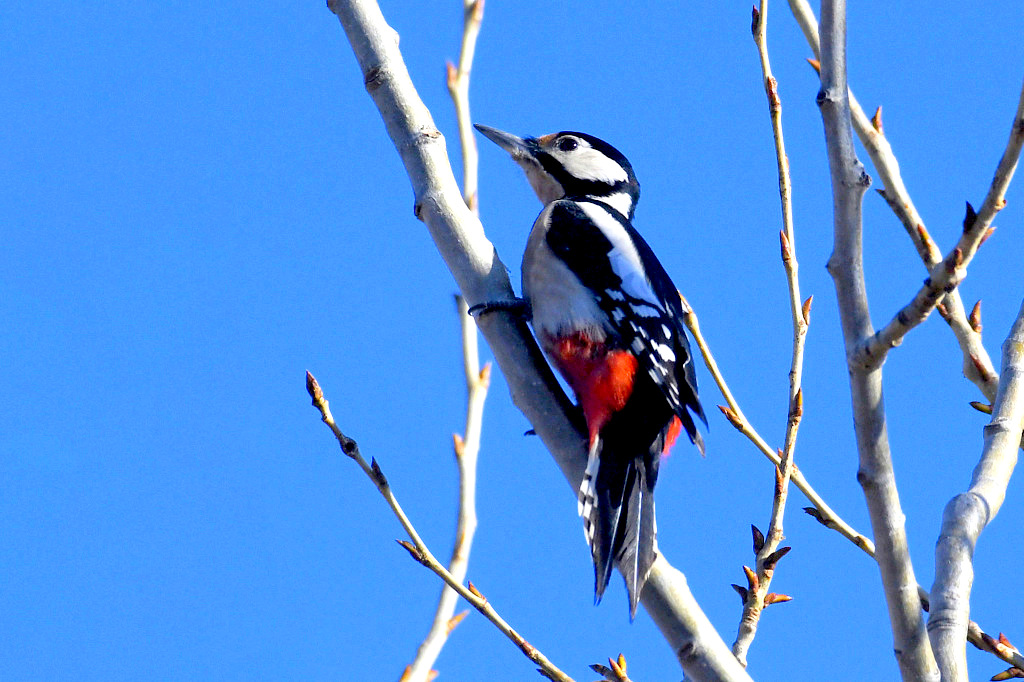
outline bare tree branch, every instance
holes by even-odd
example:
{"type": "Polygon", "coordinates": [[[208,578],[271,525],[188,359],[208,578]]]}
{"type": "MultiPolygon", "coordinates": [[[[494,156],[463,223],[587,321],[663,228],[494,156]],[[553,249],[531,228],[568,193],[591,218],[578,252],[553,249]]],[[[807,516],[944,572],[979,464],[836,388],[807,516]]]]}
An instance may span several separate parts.
{"type": "MultiPolygon", "coordinates": [[[[870,121],[849,88],[850,107],[853,125],[885,187],[880,193],[904,226],[926,266],[932,268],[942,260],[942,255],[931,238],[901,178],[898,162],[884,133],[880,107],[870,121]]],[[[981,337],[980,300],[968,317],[957,289],[944,295],[937,308],[954,333],[963,354],[963,372],[966,378],[976,384],[989,401],[994,401],[998,385],[998,377],[981,337]]],[[[967,638],[978,649],[991,653],[1010,664],[1024,669],[1024,657],[1014,648],[1002,645],[972,620],[968,625],[967,638]]],[[[1006,167],[1010,159],[1019,157],[1021,140],[1024,135],[1024,87],[1011,128],[1010,138],[988,193],[996,191],[1007,174],[998,170],[1006,167]]],[[[791,10],[815,55],[820,56],[817,21],[809,4],[804,0],[788,0],[791,10]]],[[[918,592],[923,606],[928,609],[928,591],[919,585],[918,592]]],[[[860,545],[874,558],[873,545],[871,551],[860,545]]]]}
{"type": "Polygon", "coordinates": [[[323,421],[331,430],[338,441],[343,453],[355,461],[371,480],[388,503],[412,542],[398,541],[415,560],[435,573],[490,621],[517,646],[532,661],[540,666],[542,674],[557,682],[573,682],[571,678],[559,669],[504,621],[483,595],[470,583],[465,587],[433,556],[402,509],[387,480],[374,458],[368,465],[361,454],[357,443],[342,433],[331,413],[328,402],[315,378],[307,371],[306,376],[307,390],[311,397],[313,406],[320,412],[323,421]]]}
{"type": "Polygon", "coordinates": [[[754,638],[762,610],[773,601],[782,601],[777,594],[774,600],[767,599],[777,560],[790,548],[779,549],[783,534],[783,521],[789,483],[794,469],[793,456],[798,428],[803,410],[801,379],[810,300],[802,305],[799,283],[792,210],[790,177],[781,121],[781,106],[776,80],[772,74],[767,47],[767,0],[761,0],[760,9],[754,8],[752,16],[752,32],[759,54],[775,144],[783,225],[780,235],[782,260],[786,271],[793,323],[793,350],[789,377],[790,381],[789,404],[785,444],[780,454],[781,461],[776,470],[773,504],[767,538],[759,537],[761,532],[754,528],[756,563],[756,572],[753,579],[749,579],[743,611],[733,651],[741,663],[746,665],[746,653],[754,638]]]}
{"type": "Polygon", "coordinates": [[[1024,303],[1002,349],[1002,370],[991,422],[985,427],[984,448],[967,491],[956,496],[946,505],[936,549],[936,575],[931,594],[931,608],[928,624],[929,634],[944,681],[968,681],[965,646],[970,610],[969,598],[973,580],[973,552],[981,532],[1000,510],[1010,478],[1017,461],[1017,452],[1024,430],[1024,303]]]}
{"type": "MultiPolygon", "coordinates": [[[[415,193],[415,215],[425,222],[438,249],[468,303],[510,299],[514,297],[504,264],[499,260],[480,223],[463,201],[447,158],[444,140],[415,90],[398,48],[397,33],[387,25],[376,3],[371,0],[330,0],[329,8],[338,16],[362,71],[365,86],[381,114],[389,134],[404,163],[415,193]]],[[[564,394],[524,321],[511,313],[497,312],[484,316],[478,323],[509,385],[512,398],[556,460],[575,496],[586,465],[586,444],[581,414],[564,394]]],[[[711,625],[688,590],[685,577],[659,554],[640,600],[669,643],[688,677],[697,680],[744,680],[750,678],[711,625]]]]}
{"type": "Polygon", "coordinates": [[[468,94],[473,60],[477,38],[481,29],[484,7],[484,0],[463,0],[464,8],[464,27],[458,67],[449,62],[447,66],[447,86],[455,107],[458,126],[463,169],[463,196],[469,208],[478,216],[478,153],[471,120],[468,94]]]}
{"type": "Polygon", "coordinates": [[[876,543],[876,551],[893,631],[896,656],[904,680],[937,680],[938,672],[925,630],[904,525],[888,444],[880,367],[867,369],[852,362],[855,349],[873,334],[869,313],[862,266],[862,229],[861,202],[870,181],[855,153],[851,129],[846,69],[846,21],[844,0],[823,0],[821,28],[821,89],[818,96],[824,127],[833,191],[834,217],[834,250],[827,266],[835,283],[850,375],[855,430],[860,462],[858,479],[864,490],[876,543]]]}

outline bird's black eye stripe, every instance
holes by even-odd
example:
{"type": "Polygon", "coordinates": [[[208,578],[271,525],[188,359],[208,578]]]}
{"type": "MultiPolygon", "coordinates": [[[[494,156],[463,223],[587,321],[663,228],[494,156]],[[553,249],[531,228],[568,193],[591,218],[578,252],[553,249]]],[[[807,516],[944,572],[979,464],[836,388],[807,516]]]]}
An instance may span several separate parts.
{"type": "Polygon", "coordinates": [[[556,145],[560,151],[567,152],[572,151],[578,148],[578,141],[571,137],[566,137],[558,140],[556,145]]]}

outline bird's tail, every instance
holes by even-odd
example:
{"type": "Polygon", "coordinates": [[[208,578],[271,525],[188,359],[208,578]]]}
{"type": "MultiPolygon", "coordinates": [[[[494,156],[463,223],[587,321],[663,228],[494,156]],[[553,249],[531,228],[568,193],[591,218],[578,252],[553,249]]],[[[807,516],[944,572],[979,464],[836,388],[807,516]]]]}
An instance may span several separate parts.
{"type": "Polygon", "coordinates": [[[625,579],[630,603],[630,619],[634,618],[641,593],[656,555],[655,545],[656,531],[653,492],[653,481],[649,481],[647,473],[636,458],[618,460],[610,456],[598,457],[601,442],[592,447],[579,493],[578,510],[584,521],[585,535],[591,550],[595,571],[595,602],[599,602],[609,582],[614,567],[617,562],[625,579]]]}

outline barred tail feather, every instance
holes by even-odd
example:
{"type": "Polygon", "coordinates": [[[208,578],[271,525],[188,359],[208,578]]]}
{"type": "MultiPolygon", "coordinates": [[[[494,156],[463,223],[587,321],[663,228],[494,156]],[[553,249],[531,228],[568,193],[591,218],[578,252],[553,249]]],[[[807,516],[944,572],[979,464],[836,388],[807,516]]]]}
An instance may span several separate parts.
{"type": "Polygon", "coordinates": [[[622,540],[616,558],[624,577],[630,604],[630,620],[634,619],[641,594],[656,556],[655,543],[656,533],[654,499],[652,487],[648,486],[643,470],[637,472],[636,461],[629,464],[631,470],[626,481],[632,481],[629,491],[629,499],[625,505],[625,514],[620,531],[622,540]]]}

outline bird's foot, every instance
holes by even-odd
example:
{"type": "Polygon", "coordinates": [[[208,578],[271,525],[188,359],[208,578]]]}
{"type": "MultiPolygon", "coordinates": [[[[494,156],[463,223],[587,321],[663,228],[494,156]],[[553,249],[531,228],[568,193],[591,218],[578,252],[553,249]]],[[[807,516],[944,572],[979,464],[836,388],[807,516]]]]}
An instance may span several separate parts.
{"type": "Polygon", "coordinates": [[[529,301],[525,299],[516,298],[512,299],[486,302],[477,304],[468,309],[468,313],[474,318],[486,314],[494,312],[508,312],[527,321],[532,318],[532,310],[529,301]]]}

